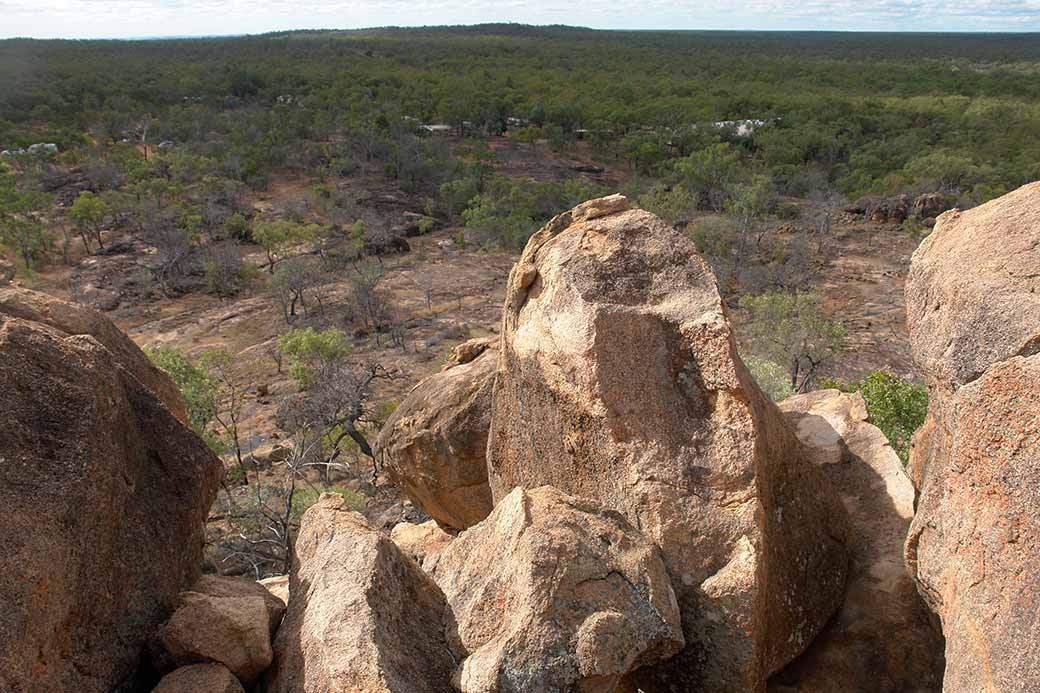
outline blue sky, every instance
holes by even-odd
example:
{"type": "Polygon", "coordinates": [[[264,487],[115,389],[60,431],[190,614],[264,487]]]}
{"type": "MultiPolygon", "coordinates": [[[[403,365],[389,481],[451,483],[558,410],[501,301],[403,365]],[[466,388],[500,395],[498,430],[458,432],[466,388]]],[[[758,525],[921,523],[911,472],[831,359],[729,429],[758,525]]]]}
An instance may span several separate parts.
{"type": "Polygon", "coordinates": [[[728,1],[649,0],[627,3],[613,1],[503,0],[492,2],[473,0],[392,0],[308,2],[273,0],[0,0],[0,37],[120,38],[150,36],[239,34],[298,28],[354,28],[391,25],[469,24],[493,21],[544,24],[558,23],[599,28],[642,29],[790,29],[925,31],[1040,31],[1040,0],[756,0],[728,1]]]}

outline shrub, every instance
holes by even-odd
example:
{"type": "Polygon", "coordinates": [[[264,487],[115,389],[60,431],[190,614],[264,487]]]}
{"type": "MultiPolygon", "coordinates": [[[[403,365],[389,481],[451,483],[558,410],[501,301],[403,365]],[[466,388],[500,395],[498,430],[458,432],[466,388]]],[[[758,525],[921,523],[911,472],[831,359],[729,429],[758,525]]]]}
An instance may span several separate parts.
{"type": "Polygon", "coordinates": [[[296,522],[308,508],[315,504],[323,492],[337,493],[343,496],[349,508],[357,512],[363,511],[366,505],[365,497],[350,488],[339,485],[335,485],[325,488],[319,488],[307,486],[296,489],[292,497],[292,514],[296,522]]]}
{"type": "Polygon", "coordinates": [[[821,383],[822,388],[835,388],[845,392],[860,392],[866,401],[871,422],[885,434],[904,465],[908,462],[913,433],[922,425],[927,412],[929,400],[927,390],[924,386],[905,380],[889,372],[879,370],[871,373],[861,381],[846,382],[830,379],[821,383]]]}
{"type": "Polygon", "coordinates": [[[771,361],[752,356],[746,359],[746,363],[754,379],[761,389],[775,402],[779,402],[795,394],[795,389],[791,386],[788,373],[783,367],[771,361]]]}

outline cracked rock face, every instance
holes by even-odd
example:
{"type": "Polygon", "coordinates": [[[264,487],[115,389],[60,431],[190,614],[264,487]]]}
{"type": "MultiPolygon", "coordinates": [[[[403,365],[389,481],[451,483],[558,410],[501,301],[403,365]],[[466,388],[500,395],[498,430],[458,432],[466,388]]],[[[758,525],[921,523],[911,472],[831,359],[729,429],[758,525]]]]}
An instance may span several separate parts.
{"type": "Polygon", "coordinates": [[[1040,356],[1036,353],[1040,343],[1040,183],[1034,183],[972,210],[947,212],[914,255],[907,290],[909,326],[915,359],[926,373],[931,397],[928,418],[915,438],[909,467],[919,491],[917,509],[906,544],[906,562],[925,600],[941,619],[946,640],[945,691],[1034,691],[1040,676],[1040,356]]]}
{"type": "Polygon", "coordinates": [[[588,202],[556,218],[532,237],[509,279],[503,318],[502,347],[488,450],[489,477],[496,502],[517,486],[532,488],[547,484],[620,512],[659,547],[678,598],[687,648],[667,663],[639,673],[645,690],[761,691],[767,677],[802,652],[841,601],[847,561],[844,511],[775,406],[761,393],[737,355],[730,326],[711,271],[687,239],[669,225],[618,195],[588,202]]]}
{"type": "Polygon", "coordinates": [[[661,661],[684,646],[675,596],[657,548],[617,513],[603,510],[595,503],[574,498],[547,486],[530,491],[517,489],[502,500],[486,520],[459,535],[444,550],[433,573],[456,617],[458,638],[466,654],[455,675],[454,684],[463,693],[523,693],[531,691],[613,691],[623,677],[635,668],[661,661]]]}

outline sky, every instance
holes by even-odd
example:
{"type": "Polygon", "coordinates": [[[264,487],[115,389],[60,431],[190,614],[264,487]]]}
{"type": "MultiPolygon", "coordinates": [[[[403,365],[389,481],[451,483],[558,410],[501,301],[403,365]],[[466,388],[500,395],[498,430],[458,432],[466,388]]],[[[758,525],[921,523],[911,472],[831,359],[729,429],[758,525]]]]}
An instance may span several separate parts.
{"type": "Polygon", "coordinates": [[[45,38],[124,38],[246,34],[291,29],[350,28],[510,22],[533,24],[559,24],[616,29],[703,29],[893,31],[1040,31],[1040,0],[701,0],[646,0],[624,3],[613,0],[501,0],[494,2],[475,0],[369,0],[316,2],[271,0],[0,0],[0,38],[18,36],[45,38]]]}

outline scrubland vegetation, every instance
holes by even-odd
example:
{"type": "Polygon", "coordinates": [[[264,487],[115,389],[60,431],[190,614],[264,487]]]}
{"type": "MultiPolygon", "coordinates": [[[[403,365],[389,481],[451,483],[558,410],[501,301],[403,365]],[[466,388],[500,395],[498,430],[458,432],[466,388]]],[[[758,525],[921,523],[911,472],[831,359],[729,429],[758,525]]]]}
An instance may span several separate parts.
{"type": "MultiPolygon", "coordinates": [[[[776,399],[821,386],[847,341],[847,327],[823,309],[816,287],[833,252],[836,226],[853,224],[845,208],[858,197],[936,194],[944,205],[974,206],[1040,176],[1040,43],[1033,36],[597,32],[559,27],[486,26],[474,28],[291,33],[244,38],[127,42],[1,41],[0,63],[0,243],[9,266],[28,281],[52,264],[73,268],[133,253],[144,259],[103,286],[70,278],[66,293],[103,310],[121,301],[144,305],[204,294],[228,303],[259,296],[279,307],[281,337],[266,349],[263,369],[287,375],[296,390],[278,404],[272,425],[291,438],[275,472],[251,458],[252,443],[243,432],[248,370],[261,358],[215,349],[155,348],[149,355],[178,382],[188,401],[191,424],[229,462],[224,498],[226,554],[258,574],[285,572],[292,527],[319,487],[345,488],[360,508],[365,498],[341,483],[344,469],[375,469],[370,440],[393,409],[396,373],[384,353],[418,351],[410,332],[418,318],[385,281],[393,258],[424,256],[430,231],[448,230],[438,242],[464,253],[513,253],[544,221],[586,199],[619,190],[687,233],[712,267],[738,322],[742,352],[765,391],[776,399]],[[286,180],[295,184],[292,195],[274,194],[286,180]]],[[[928,405],[922,389],[891,373],[878,372],[839,386],[864,392],[872,417],[906,461],[909,439],[928,405]]],[[[417,270],[413,280],[432,314],[436,278],[417,270]]],[[[919,218],[884,227],[887,234],[927,233],[919,218]]]]}

